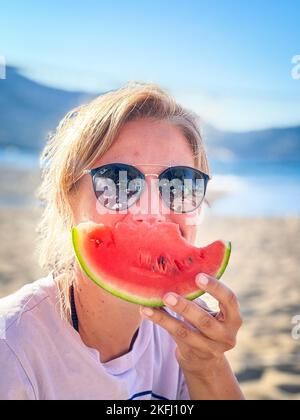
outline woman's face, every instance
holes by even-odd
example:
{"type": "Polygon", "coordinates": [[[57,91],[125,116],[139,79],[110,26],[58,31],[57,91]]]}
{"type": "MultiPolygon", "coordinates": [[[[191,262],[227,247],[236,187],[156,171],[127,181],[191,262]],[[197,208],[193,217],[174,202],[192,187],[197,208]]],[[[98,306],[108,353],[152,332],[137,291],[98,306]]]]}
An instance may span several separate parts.
{"type": "MultiPolygon", "coordinates": [[[[168,166],[177,166],[181,165],[194,167],[194,160],[191,148],[186,139],[179,129],[167,121],[152,121],[148,119],[142,119],[137,121],[128,122],[122,128],[118,137],[112,146],[93,166],[95,168],[108,163],[120,162],[136,166],[145,174],[159,174],[168,166]]],[[[146,187],[138,201],[123,214],[110,212],[99,211],[99,206],[93,188],[91,175],[87,174],[80,180],[72,206],[76,225],[84,221],[90,220],[113,227],[117,222],[129,220],[140,221],[166,221],[178,224],[184,237],[193,244],[196,234],[196,221],[201,211],[201,207],[191,213],[183,214],[173,213],[162,201],[157,188],[153,187],[156,177],[151,175],[146,177],[146,187]],[[157,206],[150,205],[156,200],[157,206]]]]}

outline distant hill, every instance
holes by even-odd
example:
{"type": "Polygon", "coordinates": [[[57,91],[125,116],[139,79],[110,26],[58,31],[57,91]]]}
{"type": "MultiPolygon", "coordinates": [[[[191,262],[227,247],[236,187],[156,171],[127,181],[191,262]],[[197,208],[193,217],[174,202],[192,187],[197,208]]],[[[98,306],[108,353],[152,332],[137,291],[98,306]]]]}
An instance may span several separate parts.
{"type": "Polygon", "coordinates": [[[27,151],[40,151],[46,139],[48,132],[54,129],[57,125],[60,119],[72,108],[91,99],[91,95],[80,92],[70,92],[48,87],[31,80],[25,77],[14,67],[7,67],[6,80],[0,80],[0,147],[15,146],[27,151]]]}
{"type": "MultiPolygon", "coordinates": [[[[39,152],[46,140],[48,132],[55,129],[60,119],[72,108],[90,100],[93,96],[83,92],[71,92],[48,87],[29,79],[23,75],[15,67],[7,67],[7,80],[0,80],[0,148],[14,146],[27,151],[39,152]]],[[[225,161],[249,159],[254,160],[279,161],[300,161],[300,127],[283,128],[237,133],[219,131],[207,124],[204,128],[205,144],[210,157],[225,161]]]]}
{"type": "Polygon", "coordinates": [[[250,160],[281,161],[300,162],[300,126],[285,128],[278,128],[245,132],[240,133],[234,132],[226,132],[219,131],[207,125],[204,129],[204,136],[207,141],[207,149],[210,155],[216,159],[228,161],[233,160],[250,160]]]}

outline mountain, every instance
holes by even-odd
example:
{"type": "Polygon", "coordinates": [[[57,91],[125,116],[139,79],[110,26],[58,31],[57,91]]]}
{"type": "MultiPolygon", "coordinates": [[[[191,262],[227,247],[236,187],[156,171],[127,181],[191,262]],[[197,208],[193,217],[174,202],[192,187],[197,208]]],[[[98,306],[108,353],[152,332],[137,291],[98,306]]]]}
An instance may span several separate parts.
{"type": "Polygon", "coordinates": [[[0,147],[15,146],[27,151],[40,151],[47,137],[47,134],[56,127],[59,121],[70,109],[91,99],[91,95],[80,92],[69,92],[45,86],[29,79],[23,76],[16,68],[9,66],[6,73],[6,80],[0,80],[0,147]]]}
{"type": "Polygon", "coordinates": [[[207,125],[204,129],[204,138],[207,139],[207,152],[216,159],[227,161],[242,160],[261,160],[274,162],[278,161],[293,162],[300,162],[300,126],[284,128],[278,128],[244,132],[226,132],[219,131],[207,125]]]}
{"type": "MultiPolygon", "coordinates": [[[[27,78],[17,68],[9,66],[7,70],[7,78],[0,81],[0,148],[14,146],[22,150],[37,152],[41,150],[49,132],[55,129],[60,119],[71,109],[92,99],[93,95],[82,92],[70,92],[45,86],[27,78]]],[[[287,128],[280,128],[239,133],[233,132],[220,131],[208,125],[204,125],[203,129],[206,148],[211,158],[223,161],[245,160],[288,161],[300,162],[300,126],[287,128]]]]}

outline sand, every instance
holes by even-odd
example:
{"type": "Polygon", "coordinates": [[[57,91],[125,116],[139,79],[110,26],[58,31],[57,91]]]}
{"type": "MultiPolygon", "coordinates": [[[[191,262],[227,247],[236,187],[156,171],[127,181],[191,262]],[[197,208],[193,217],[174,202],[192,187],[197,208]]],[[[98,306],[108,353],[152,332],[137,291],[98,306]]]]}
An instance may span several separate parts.
{"type": "MultiPolygon", "coordinates": [[[[300,340],[292,339],[292,318],[300,313],[300,286],[298,266],[300,251],[300,218],[275,219],[257,218],[252,219],[238,218],[219,218],[210,215],[201,226],[200,243],[208,243],[218,238],[232,241],[232,252],[230,264],[221,279],[236,292],[240,301],[244,324],[239,335],[237,348],[228,354],[246,395],[248,399],[300,399],[300,340]]],[[[213,299],[207,299],[213,303],[213,299]]]]}
{"type": "MultiPolygon", "coordinates": [[[[232,241],[232,254],[230,263],[222,279],[228,285],[236,292],[240,300],[244,323],[238,338],[238,345],[228,356],[245,394],[248,399],[300,399],[300,341],[292,338],[292,318],[296,315],[300,315],[300,280],[298,268],[300,252],[300,218],[232,218],[216,216],[208,211],[200,227],[199,244],[205,245],[219,238],[232,241]]],[[[3,168],[0,171],[0,240],[2,245],[0,249],[0,297],[13,292],[25,283],[33,281],[45,274],[39,268],[34,257],[36,235],[35,229],[40,210],[38,206],[34,205],[33,192],[39,181],[37,172],[24,171],[21,177],[3,168]]],[[[217,195],[207,197],[212,205],[217,195]]],[[[215,305],[214,299],[206,298],[211,305],[215,305]]]]}

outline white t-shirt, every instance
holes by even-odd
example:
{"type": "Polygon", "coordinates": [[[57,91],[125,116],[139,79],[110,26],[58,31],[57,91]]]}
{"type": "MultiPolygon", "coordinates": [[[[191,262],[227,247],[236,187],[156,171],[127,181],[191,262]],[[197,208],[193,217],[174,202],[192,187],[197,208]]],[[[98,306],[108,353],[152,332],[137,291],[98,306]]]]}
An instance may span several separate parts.
{"type": "Polygon", "coordinates": [[[99,352],[86,346],[74,328],[60,317],[57,285],[51,272],[48,276],[25,286],[15,293],[0,300],[0,399],[37,400],[89,400],[130,400],[190,400],[183,374],[176,359],[175,352],[176,344],[167,331],[147,319],[143,319],[136,339],[130,352],[106,363],[101,363],[99,352]]]}

